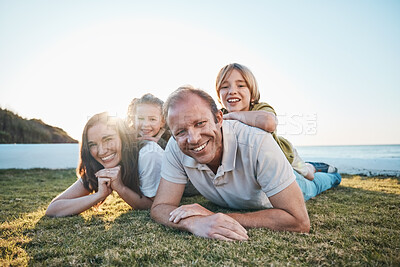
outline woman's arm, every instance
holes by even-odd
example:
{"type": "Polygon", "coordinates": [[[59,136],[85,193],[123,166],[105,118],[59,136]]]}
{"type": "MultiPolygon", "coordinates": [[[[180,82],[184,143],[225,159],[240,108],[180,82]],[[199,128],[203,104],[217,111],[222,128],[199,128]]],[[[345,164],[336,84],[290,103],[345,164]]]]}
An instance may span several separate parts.
{"type": "Polygon", "coordinates": [[[110,179],[103,178],[99,178],[98,181],[99,185],[99,189],[97,193],[92,194],[84,187],[82,181],[78,180],[62,193],[52,200],[48,207],[46,211],[46,215],[49,216],[61,217],[65,216],[78,214],[86,210],[100,202],[104,200],[112,191],[110,184],[110,179]]]}
{"type": "Polygon", "coordinates": [[[256,110],[258,111],[246,111],[232,112],[224,115],[224,119],[229,120],[238,120],[245,124],[258,128],[271,133],[275,131],[277,126],[277,119],[274,113],[266,111],[260,110],[256,110]]]}
{"type": "Polygon", "coordinates": [[[140,197],[140,196],[129,188],[125,186],[124,186],[119,189],[116,189],[117,192],[122,199],[134,209],[144,210],[146,209],[150,209],[153,202],[153,198],[149,198],[145,196],[140,197]]]}
{"type": "Polygon", "coordinates": [[[153,202],[152,199],[145,196],[140,197],[140,195],[135,192],[131,189],[123,184],[121,177],[120,166],[117,166],[113,168],[103,169],[97,172],[96,175],[98,177],[107,178],[111,180],[111,186],[112,190],[116,191],[121,198],[134,209],[150,209],[153,202]]]}

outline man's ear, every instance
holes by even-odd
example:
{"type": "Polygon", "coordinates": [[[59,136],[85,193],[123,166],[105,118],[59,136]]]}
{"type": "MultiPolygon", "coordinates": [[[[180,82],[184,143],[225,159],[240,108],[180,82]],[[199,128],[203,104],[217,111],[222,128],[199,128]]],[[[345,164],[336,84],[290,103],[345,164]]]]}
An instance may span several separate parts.
{"type": "Polygon", "coordinates": [[[217,123],[220,127],[222,126],[223,118],[223,114],[221,110],[219,110],[217,114],[216,112],[216,118],[217,120],[216,125],[217,123]]]}

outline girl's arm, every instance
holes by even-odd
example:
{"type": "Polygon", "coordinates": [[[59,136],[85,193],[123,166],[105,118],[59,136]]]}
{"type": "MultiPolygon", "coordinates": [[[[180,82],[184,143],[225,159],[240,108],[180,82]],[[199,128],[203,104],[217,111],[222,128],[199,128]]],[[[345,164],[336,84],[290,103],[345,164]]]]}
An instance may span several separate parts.
{"type": "Polygon", "coordinates": [[[157,143],[160,139],[166,130],[164,129],[166,128],[163,128],[159,130],[159,131],[156,136],[150,137],[148,136],[138,137],[138,140],[144,140],[153,141],[157,143]]]}
{"type": "Polygon", "coordinates": [[[104,200],[112,191],[110,184],[110,179],[103,178],[99,178],[98,181],[99,185],[99,189],[97,193],[92,194],[84,187],[82,182],[80,179],[78,180],[62,193],[51,201],[46,211],[46,215],[50,216],[61,217],[65,216],[78,214],[86,210],[100,202],[104,200]]]}
{"type": "Polygon", "coordinates": [[[97,172],[96,175],[98,177],[103,177],[111,179],[111,186],[112,190],[116,191],[122,199],[134,209],[150,209],[153,202],[152,199],[145,196],[140,197],[140,195],[135,192],[131,189],[123,184],[121,177],[120,166],[117,166],[113,168],[103,169],[97,172]]]}
{"type": "Polygon", "coordinates": [[[224,115],[224,119],[229,120],[238,120],[245,124],[258,128],[271,133],[275,131],[277,126],[277,119],[274,113],[266,111],[260,110],[256,110],[258,111],[246,111],[232,112],[224,115]]]}

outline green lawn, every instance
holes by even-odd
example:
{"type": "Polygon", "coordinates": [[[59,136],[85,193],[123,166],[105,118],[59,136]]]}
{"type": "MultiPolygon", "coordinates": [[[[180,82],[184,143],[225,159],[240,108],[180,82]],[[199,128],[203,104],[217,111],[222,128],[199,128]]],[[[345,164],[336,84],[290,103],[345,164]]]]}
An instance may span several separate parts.
{"type": "MultiPolygon", "coordinates": [[[[219,265],[230,266],[257,265],[261,266],[270,265],[377,265],[400,266],[400,189],[399,178],[391,177],[374,177],[344,176],[342,183],[338,188],[330,190],[307,202],[311,225],[311,234],[303,234],[284,232],[276,232],[265,229],[249,229],[250,240],[246,242],[225,242],[198,238],[188,233],[166,228],[153,222],[149,216],[149,211],[132,211],[129,206],[116,196],[109,197],[99,210],[90,210],[80,215],[63,218],[48,218],[43,215],[50,200],[76,180],[74,170],[56,170],[34,169],[32,170],[0,170],[0,255],[0,266],[31,265],[35,266],[108,265],[116,266],[159,265],[219,265]]],[[[201,197],[184,198],[185,203],[197,202],[214,211],[224,211],[201,197]]]]}

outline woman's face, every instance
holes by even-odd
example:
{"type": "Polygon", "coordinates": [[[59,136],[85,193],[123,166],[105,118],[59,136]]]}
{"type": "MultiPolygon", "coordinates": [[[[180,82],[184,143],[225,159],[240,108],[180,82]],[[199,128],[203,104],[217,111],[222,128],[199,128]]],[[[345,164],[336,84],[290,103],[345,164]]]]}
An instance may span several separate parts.
{"type": "Polygon", "coordinates": [[[161,113],[161,109],[157,105],[151,104],[139,104],[136,108],[136,113],[135,126],[140,136],[152,137],[156,136],[162,127],[164,127],[164,122],[161,113]]]}
{"type": "Polygon", "coordinates": [[[219,93],[223,106],[230,112],[245,111],[249,111],[251,98],[251,94],[249,89],[244,79],[239,71],[234,68],[230,74],[229,74],[221,85],[219,93]]]}
{"type": "Polygon", "coordinates": [[[101,164],[105,168],[111,168],[117,166],[120,162],[122,158],[121,147],[121,140],[115,128],[115,127],[99,122],[90,127],[87,134],[88,138],[88,144],[92,157],[101,164]]]}

